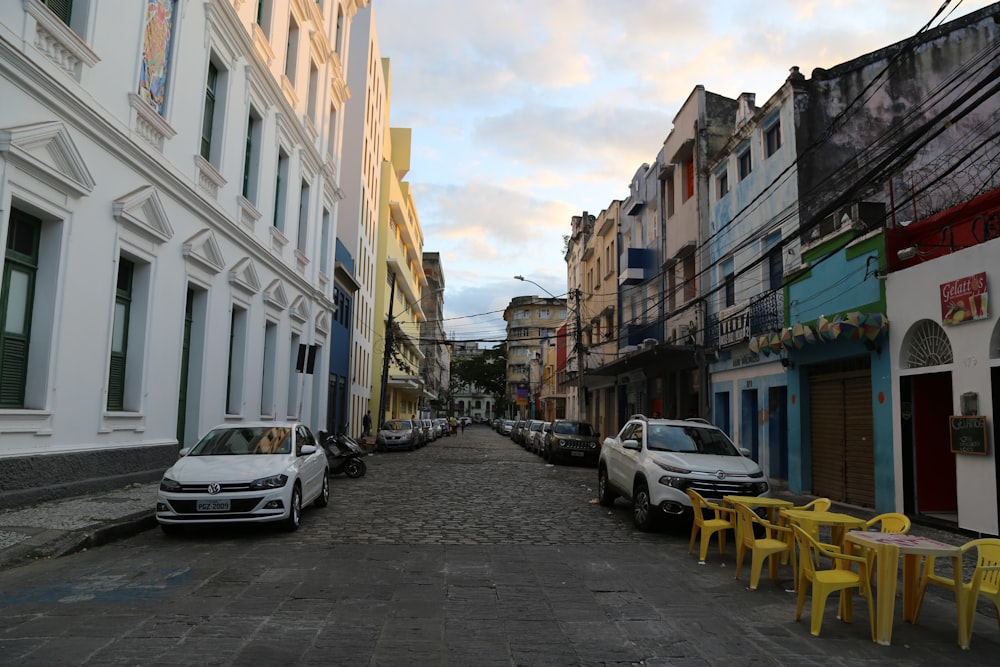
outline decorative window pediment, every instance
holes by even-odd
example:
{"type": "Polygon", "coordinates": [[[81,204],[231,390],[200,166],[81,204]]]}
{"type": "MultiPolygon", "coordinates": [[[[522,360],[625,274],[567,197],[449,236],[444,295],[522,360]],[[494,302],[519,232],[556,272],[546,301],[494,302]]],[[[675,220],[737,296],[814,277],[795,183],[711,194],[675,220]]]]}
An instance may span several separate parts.
{"type": "Polygon", "coordinates": [[[290,315],[295,319],[303,323],[307,321],[309,315],[308,310],[306,307],[306,300],[305,296],[301,295],[296,297],[290,308],[290,315]]]}
{"type": "Polygon", "coordinates": [[[281,279],[276,279],[268,285],[264,292],[264,299],[266,303],[280,310],[284,310],[288,305],[288,299],[282,283],[281,279]]]}
{"type": "Polygon", "coordinates": [[[213,275],[223,271],[225,263],[219,246],[212,231],[207,228],[192,236],[183,244],[182,251],[187,260],[196,264],[213,275]]]}
{"type": "Polygon", "coordinates": [[[321,332],[325,333],[329,333],[329,327],[330,317],[328,311],[322,311],[317,319],[316,324],[316,329],[321,332]]]}
{"type": "Polygon", "coordinates": [[[249,257],[245,257],[234,264],[230,270],[229,280],[231,285],[235,288],[240,290],[248,296],[252,296],[259,292],[261,288],[260,281],[253,262],[249,257]]]}
{"type": "Polygon", "coordinates": [[[126,225],[146,238],[157,243],[167,242],[174,234],[157,191],[153,186],[145,186],[123,196],[113,202],[113,215],[118,222],[126,225]]]}
{"type": "Polygon", "coordinates": [[[18,126],[0,130],[0,152],[21,168],[56,188],[78,196],[87,196],[97,185],[64,125],[56,120],[40,123],[18,126]]]}

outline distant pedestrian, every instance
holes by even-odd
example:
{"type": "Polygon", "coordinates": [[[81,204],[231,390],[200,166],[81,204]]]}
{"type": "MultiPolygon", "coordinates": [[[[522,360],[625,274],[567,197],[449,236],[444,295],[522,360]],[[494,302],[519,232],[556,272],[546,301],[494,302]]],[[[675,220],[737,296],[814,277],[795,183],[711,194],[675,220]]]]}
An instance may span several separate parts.
{"type": "Polygon", "coordinates": [[[372,420],[370,409],[363,418],[363,428],[362,437],[367,438],[371,434],[372,420]]]}
{"type": "Polygon", "coordinates": [[[466,425],[466,421],[467,420],[464,419],[460,420],[461,426],[461,430],[462,434],[464,434],[464,430],[466,425]]]}

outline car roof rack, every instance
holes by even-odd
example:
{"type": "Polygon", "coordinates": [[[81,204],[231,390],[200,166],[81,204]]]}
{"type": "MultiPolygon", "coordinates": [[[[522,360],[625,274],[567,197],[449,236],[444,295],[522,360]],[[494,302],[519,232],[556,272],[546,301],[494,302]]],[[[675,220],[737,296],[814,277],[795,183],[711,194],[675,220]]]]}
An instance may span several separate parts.
{"type": "Polygon", "coordinates": [[[644,415],[640,413],[641,414],[635,414],[630,417],[630,420],[638,419],[641,420],[648,421],[648,418],[644,415]]]}
{"type": "Polygon", "coordinates": [[[697,417],[688,417],[684,421],[694,422],[712,425],[711,422],[703,418],[697,417]]]}

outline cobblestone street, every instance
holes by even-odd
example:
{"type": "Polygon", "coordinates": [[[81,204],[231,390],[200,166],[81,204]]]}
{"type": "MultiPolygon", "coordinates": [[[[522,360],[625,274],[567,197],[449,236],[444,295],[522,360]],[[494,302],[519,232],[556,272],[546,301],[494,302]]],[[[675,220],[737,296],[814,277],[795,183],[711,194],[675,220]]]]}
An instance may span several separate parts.
{"type": "Polygon", "coordinates": [[[550,465],[482,425],[413,452],[381,453],[368,457],[368,474],[361,479],[333,478],[333,502],[325,509],[307,508],[299,531],[287,533],[261,526],[190,529],[178,537],[167,537],[157,530],[58,559],[44,560],[0,572],[0,664],[35,665],[546,665],[995,665],[1000,646],[995,618],[978,617],[970,651],[957,647],[954,602],[943,595],[928,595],[918,627],[895,621],[892,647],[878,646],[869,639],[867,606],[855,597],[853,624],[837,621],[833,595],[818,639],[809,635],[809,610],[797,624],[788,566],[775,584],[764,578],[757,592],[734,580],[734,544],[723,557],[713,550],[705,566],[689,555],[686,525],[646,534],[632,528],[628,504],[620,500],[610,509],[597,506],[594,467],[550,465]]]}

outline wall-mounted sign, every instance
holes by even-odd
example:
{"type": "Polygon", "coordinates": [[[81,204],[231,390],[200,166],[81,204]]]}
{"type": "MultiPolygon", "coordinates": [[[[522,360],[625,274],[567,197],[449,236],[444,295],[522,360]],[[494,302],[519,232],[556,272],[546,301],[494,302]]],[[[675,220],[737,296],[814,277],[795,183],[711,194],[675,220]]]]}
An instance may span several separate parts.
{"type": "Polygon", "coordinates": [[[988,454],[986,427],[986,416],[950,416],[950,429],[951,451],[955,453],[976,454],[984,455],[988,454]]]}
{"type": "Polygon", "coordinates": [[[748,312],[744,311],[740,313],[719,321],[719,348],[735,345],[747,341],[750,336],[750,324],[748,312]]]}
{"type": "Polygon", "coordinates": [[[940,286],[940,294],[942,321],[944,325],[955,325],[967,322],[988,318],[988,292],[987,277],[985,271],[977,274],[951,281],[940,286]]]}

